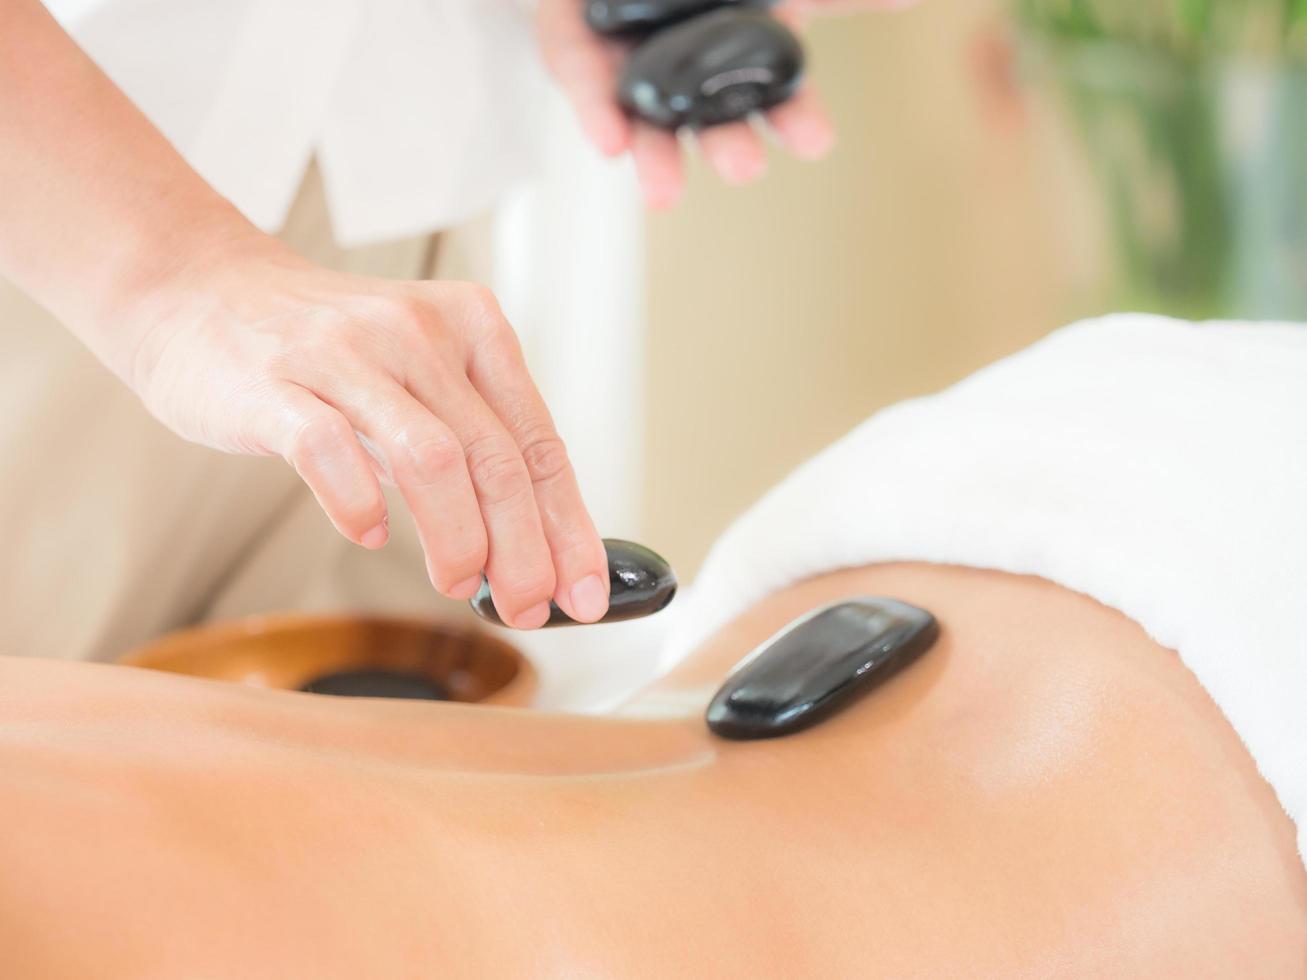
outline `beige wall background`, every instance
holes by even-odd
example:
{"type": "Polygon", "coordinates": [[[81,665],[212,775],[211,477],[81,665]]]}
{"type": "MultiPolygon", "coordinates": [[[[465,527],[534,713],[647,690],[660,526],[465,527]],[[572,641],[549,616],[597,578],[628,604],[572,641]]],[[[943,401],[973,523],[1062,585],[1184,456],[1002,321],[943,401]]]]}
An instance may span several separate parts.
{"type": "Polygon", "coordinates": [[[978,84],[988,39],[1004,24],[998,0],[925,0],[911,11],[860,15],[814,25],[809,46],[811,72],[837,120],[841,141],[831,159],[807,165],[774,153],[767,179],[747,189],[727,189],[699,165],[693,166],[688,198],[676,212],[651,218],[648,233],[649,329],[647,475],[644,534],[688,578],[728,521],[802,460],[884,405],[938,389],[1042,336],[1067,318],[1078,283],[1091,275],[1093,239],[1073,150],[1045,108],[1009,102],[995,86],[978,84]]]}

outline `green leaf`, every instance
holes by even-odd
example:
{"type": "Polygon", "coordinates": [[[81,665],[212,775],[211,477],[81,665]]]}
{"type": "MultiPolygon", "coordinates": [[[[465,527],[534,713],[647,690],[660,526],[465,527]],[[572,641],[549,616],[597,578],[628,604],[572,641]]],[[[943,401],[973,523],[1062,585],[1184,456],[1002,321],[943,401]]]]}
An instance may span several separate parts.
{"type": "Polygon", "coordinates": [[[1212,19],[1212,0],[1174,0],[1175,12],[1181,26],[1192,38],[1203,38],[1209,31],[1212,19]]]}
{"type": "Polygon", "coordinates": [[[1113,39],[1186,59],[1240,52],[1289,57],[1297,61],[1307,54],[1307,0],[1011,0],[1018,22],[1033,31],[1065,39],[1113,39]]]}

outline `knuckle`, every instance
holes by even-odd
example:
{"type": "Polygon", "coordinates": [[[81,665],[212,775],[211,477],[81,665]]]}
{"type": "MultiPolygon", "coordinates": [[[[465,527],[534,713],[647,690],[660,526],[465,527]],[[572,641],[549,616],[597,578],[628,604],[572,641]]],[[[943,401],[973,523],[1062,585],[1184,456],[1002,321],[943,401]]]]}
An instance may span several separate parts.
{"type": "Polygon", "coordinates": [[[378,320],[384,324],[384,334],[388,343],[403,359],[409,369],[432,370],[434,366],[450,361],[454,347],[446,324],[436,304],[422,297],[401,296],[387,300],[387,311],[378,320]]]}
{"type": "Polygon", "coordinates": [[[522,454],[530,479],[536,484],[551,482],[570,471],[570,463],[566,446],[558,435],[551,430],[545,430],[524,439],[522,454]]]}
{"type": "Polygon", "coordinates": [[[348,308],[324,319],[317,332],[319,336],[336,350],[346,352],[357,351],[374,356],[379,352],[390,352],[398,348],[403,349],[410,338],[422,336],[430,319],[430,311],[416,298],[401,294],[363,296],[350,301],[348,308]]]}
{"type": "Polygon", "coordinates": [[[497,595],[507,596],[524,605],[551,596],[556,585],[554,571],[547,561],[520,564],[514,568],[511,574],[499,576],[498,584],[491,584],[497,595]]]}
{"type": "Polygon", "coordinates": [[[504,314],[497,298],[492,290],[479,284],[465,284],[460,299],[471,335],[475,340],[476,347],[508,352],[517,346],[517,337],[504,314]]]}
{"type": "Polygon", "coordinates": [[[402,296],[396,297],[387,296],[374,299],[360,319],[347,346],[356,350],[358,345],[368,348],[360,354],[365,361],[381,356],[385,362],[395,366],[424,359],[430,330],[430,317],[417,301],[402,296]]]}
{"type": "Polygon", "coordinates": [[[314,462],[322,456],[339,450],[347,440],[353,438],[353,430],[341,415],[319,415],[305,421],[293,435],[290,446],[290,459],[297,469],[306,464],[314,462]]]}
{"type": "Polygon", "coordinates": [[[473,358],[498,371],[520,375],[526,373],[520,346],[516,333],[506,320],[497,319],[480,324],[472,348],[473,358]]]}
{"type": "Polygon", "coordinates": [[[469,452],[469,469],[473,482],[484,502],[494,506],[510,502],[531,492],[531,482],[524,463],[520,455],[506,447],[490,447],[469,452]]]}
{"type": "Polygon", "coordinates": [[[399,438],[404,464],[403,476],[418,486],[427,486],[435,483],[446,477],[463,464],[463,451],[451,434],[404,432],[399,438]]]}
{"type": "Polygon", "coordinates": [[[488,287],[479,283],[465,283],[462,288],[462,301],[473,314],[483,321],[499,321],[503,319],[500,305],[494,292],[488,287]]]}
{"type": "Polygon", "coordinates": [[[380,315],[390,327],[424,334],[434,320],[434,311],[428,303],[417,297],[404,295],[391,297],[386,300],[380,315]]]}

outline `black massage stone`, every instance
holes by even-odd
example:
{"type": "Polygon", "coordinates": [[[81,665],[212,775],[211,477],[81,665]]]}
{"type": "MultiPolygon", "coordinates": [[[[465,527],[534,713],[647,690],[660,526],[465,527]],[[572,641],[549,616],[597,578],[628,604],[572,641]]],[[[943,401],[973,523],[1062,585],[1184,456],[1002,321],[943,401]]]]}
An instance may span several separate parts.
{"type": "Polygon", "coordinates": [[[683,22],[656,34],[636,48],[629,59],[619,85],[619,100],[629,112],[660,128],[674,130],[684,126],[703,127],[740,120],[755,112],[774,107],[794,95],[802,78],[804,63],[803,48],[792,32],[764,12],[742,9],[723,9],[683,22]]]}
{"type": "Polygon", "coordinates": [[[589,0],[585,9],[586,20],[591,29],[605,35],[645,34],[719,8],[730,7],[772,7],[777,0],[589,0]]]}
{"type": "MultiPolygon", "coordinates": [[[[674,598],[677,588],[677,579],[668,562],[650,549],[636,543],[614,539],[604,539],[608,560],[610,587],[610,609],[600,622],[611,623],[649,616],[664,609],[674,598]]],[[[498,625],[504,625],[494,606],[488,582],[483,579],[481,589],[470,601],[473,610],[482,618],[498,625]]],[[[555,604],[551,602],[551,615],[545,627],[580,625],[569,617],[555,604]]]]}
{"type": "Polygon", "coordinates": [[[381,698],[392,698],[441,701],[448,700],[448,692],[438,683],[420,674],[379,669],[356,669],[325,674],[306,683],[299,690],[309,693],[330,695],[381,698]]]}
{"type": "Polygon", "coordinates": [[[864,597],[831,605],[797,621],[748,656],[727,679],[707,708],[706,721],[713,734],[730,739],[761,739],[789,735],[824,720],[905,667],[932,646],[939,633],[935,618],[923,609],[892,599],[864,597]]]}

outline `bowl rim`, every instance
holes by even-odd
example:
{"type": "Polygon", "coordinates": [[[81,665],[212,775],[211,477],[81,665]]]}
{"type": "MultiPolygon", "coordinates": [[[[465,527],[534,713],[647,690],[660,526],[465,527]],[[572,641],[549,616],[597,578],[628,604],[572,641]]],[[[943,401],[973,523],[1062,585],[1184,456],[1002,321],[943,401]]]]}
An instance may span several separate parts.
{"type": "MultiPolygon", "coordinates": [[[[538,672],[529,657],[515,644],[478,626],[413,615],[395,615],[380,613],[347,613],[275,612],[255,614],[188,627],[170,632],[131,649],[114,660],[119,665],[141,669],[161,669],[156,664],[189,649],[204,649],[253,636],[272,636],[333,627],[386,626],[442,635],[454,639],[470,639],[493,646],[516,662],[517,670],[504,686],[487,697],[470,704],[518,707],[528,706],[538,687],[538,672]]],[[[181,676],[200,678],[198,674],[170,671],[181,676]]]]}

